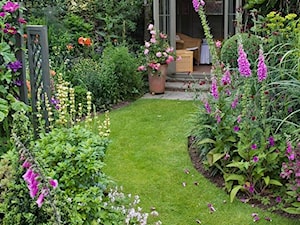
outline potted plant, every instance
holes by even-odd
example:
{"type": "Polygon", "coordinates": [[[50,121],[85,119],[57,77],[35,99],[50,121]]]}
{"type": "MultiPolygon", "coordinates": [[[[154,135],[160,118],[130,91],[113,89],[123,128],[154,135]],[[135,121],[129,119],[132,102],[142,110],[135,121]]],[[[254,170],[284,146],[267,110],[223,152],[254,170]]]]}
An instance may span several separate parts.
{"type": "Polygon", "coordinates": [[[150,24],[148,27],[151,36],[149,41],[145,41],[145,45],[143,47],[143,54],[144,64],[137,69],[140,71],[147,71],[148,73],[149,85],[149,89],[151,94],[159,94],[164,93],[165,89],[165,84],[167,72],[168,65],[175,60],[176,55],[173,47],[170,46],[167,35],[154,29],[154,25],[150,24]]]}

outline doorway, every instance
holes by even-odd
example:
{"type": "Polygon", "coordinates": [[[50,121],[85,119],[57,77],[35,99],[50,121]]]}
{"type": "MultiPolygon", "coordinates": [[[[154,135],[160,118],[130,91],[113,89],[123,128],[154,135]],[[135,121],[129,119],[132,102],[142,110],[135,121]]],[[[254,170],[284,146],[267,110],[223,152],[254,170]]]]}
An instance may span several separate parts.
{"type": "MultiPolygon", "coordinates": [[[[201,39],[201,45],[199,51],[199,57],[196,57],[197,61],[193,60],[193,72],[202,71],[199,67],[207,66],[210,65],[209,52],[205,52],[205,37],[199,16],[194,9],[191,0],[153,0],[153,12],[154,24],[156,28],[168,34],[172,46],[176,46],[176,39],[178,39],[178,33],[183,34],[189,37],[197,39],[201,39]],[[202,56],[206,55],[207,56],[205,61],[201,61],[201,48],[202,50],[202,56]]],[[[236,13],[236,9],[242,6],[242,0],[206,0],[205,11],[206,11],[207,19],[209,23],[213,37],[218,40],[223,40],[229,36],[233,35],[236,31],[234,26],[236,13]]],[[[176,65],[172,65],[168,72],[171,73],[176,73],[176,65]]],[[[208,69],[204,69],[205,72],[208,69]]]]}

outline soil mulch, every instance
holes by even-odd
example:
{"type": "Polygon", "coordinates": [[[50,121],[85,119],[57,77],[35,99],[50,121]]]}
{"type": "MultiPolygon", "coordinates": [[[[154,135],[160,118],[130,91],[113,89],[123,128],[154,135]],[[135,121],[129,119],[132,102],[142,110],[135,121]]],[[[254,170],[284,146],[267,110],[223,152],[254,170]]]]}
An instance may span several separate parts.
{"type": "MultiPolygon", "coordinates": [[[[200,173],[207,179],[217,187],[224,190],[225,184],[222,174],[219,174],[212,176],[210,171],[205,168],[200,158],[199,159],[199,154],[197,150],[193,145],[193,141],[194,141],[193,137],[188,137],[188,152],[192,163],[195,169],[200,173]]],[[[246,203],[253,206],[261,208],[265,210],[275,205],[276,203],[275,201],[270,203],[271,204],[267,206],[263,204],[259,201],[254,199],[255,200],[250,200],[246,203]]],[[[290,214],[280,210],[273,211],[273,212],[284,217],[286,217],[292,219],[298,220],[300,219],[300,215],[298,215],[290,214]]],[[[246,196],[242,194],[237,194],[237,198],[241,200],[246,199],[248,198],[246,196]]]]}

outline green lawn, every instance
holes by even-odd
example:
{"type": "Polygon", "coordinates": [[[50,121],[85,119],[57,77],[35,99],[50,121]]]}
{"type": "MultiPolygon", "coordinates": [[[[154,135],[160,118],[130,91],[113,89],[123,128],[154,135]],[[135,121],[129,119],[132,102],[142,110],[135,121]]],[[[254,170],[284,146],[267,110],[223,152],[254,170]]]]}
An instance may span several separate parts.
{"type": "Polygon", "coordinates": [[[300,225],[299,220],[289,220],[268,212],[252,207],[237,200],[233,203],[229,203],[228,195],[208,181],[194,169],[189,157],[187,149],[187,135],[190,125],[189,121],[191,115],[196,109],[195,103],[191,101],[144,99],[139,99],[128,106],[114,110],[110,113],[111,125],[111,136],[112,142],[107,150],[105,173],[112,177],[116,182],[124,188],[124,192],[141,196],[141,205],[144,211],[149,211],[152,206],[160,213],[158,218],[149,217],[149,224],[159,219],[166,225],[188,225],[197,224],[196,220],[200,220],[205,225],[239,225],[262,224],[285,225],[300,225]],[[258,213],[260,220],[254,224],[251,214],[258,213]],[[211,214],[207,206],[210,202],[217,211],[211,214]],[[264,217],[270,217],[272,222],[265,221],[264,217]],[[189,170],[189,174],[184,173],[185,168],[189,170]],[[187,183],[184,188],[183,182],[187,183]],[[193,183],[198,181],[199,185],[193,183]]]}

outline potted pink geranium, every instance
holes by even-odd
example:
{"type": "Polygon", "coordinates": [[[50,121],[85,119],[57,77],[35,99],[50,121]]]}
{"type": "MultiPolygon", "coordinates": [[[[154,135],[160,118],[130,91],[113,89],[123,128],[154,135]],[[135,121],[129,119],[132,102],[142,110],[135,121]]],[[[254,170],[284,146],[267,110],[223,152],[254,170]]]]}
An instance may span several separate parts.
{"type": "Polygon", "coordinates": [[[167,35],[154,29],[154,25],[150,24],[148,27],[151,36],[149,41],[145,41],[145,45],[143,47],[144,65],[142,65],[137,69],[140,71],[148,71],[149,84],[150,92],[153,94],[160,93],[164,93],[165,87],[165,83],[167,72],[168,65],[175,60],[176,55],[173,47],[170,46],[167,35]]]}

